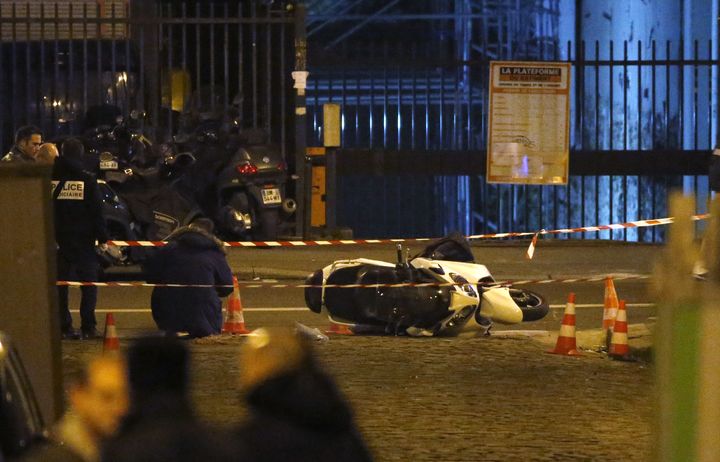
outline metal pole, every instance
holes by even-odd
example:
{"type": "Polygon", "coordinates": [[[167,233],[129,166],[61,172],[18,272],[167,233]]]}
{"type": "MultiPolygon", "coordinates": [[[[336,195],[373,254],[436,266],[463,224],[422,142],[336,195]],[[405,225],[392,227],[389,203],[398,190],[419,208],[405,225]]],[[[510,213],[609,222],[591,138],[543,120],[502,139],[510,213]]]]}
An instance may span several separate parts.
{"type": "MultiPolygon", "coordinates": [[[[306,188],[311,186],[305,165],[305,155],[307,143],[307,135],[306,122],[307,124],[305,84],[299,85],[296,78],[295,91],[295,171],[297,178],[295,182],[295,197],[297,202],[296,219],[296,234],[306,238],[310,230],[306,225],[309,221],[310,208],[306,202],[306,188]]],[[[307,66],[306,8],[304,4],[300,3],[295,5],[295,72],[306,72],[307,66]]]]}

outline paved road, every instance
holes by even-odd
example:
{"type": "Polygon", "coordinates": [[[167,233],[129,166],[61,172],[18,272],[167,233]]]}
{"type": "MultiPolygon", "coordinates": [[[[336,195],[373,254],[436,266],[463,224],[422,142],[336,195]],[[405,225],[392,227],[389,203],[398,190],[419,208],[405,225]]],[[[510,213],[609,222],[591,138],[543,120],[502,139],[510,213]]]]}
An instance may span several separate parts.
{"type": "MultiPolygon", "coordinates": [[[[602,354],[589,351],[581,358],[546,354],[546,350],[555,343],[541,331],[557,331],[563,311],[558,307],[544,321],[520,327],[540,331],[539,335],[497,333],[490,337],[430,338],[334,336],[326,343],[316,345],[318,355],[337,380],[354,407],[361,428],[378,461],[470,461],[559,460],[636,461],[649,460],[652,444],[653,366],[646,361],[628,363],[609,360],[602,354]]],[[[648,275],[661,247],[640,245],[557,243],[541,243],[533,262],[524,261],[524,245],[474,246],[476,257],[488,265],[498,279],[557,279],[615,274],[648,275]]],[[[192,342],[194,398],[201,415],[209,421],[228,424],[238,421],[246,412],[235,392],[235,377],[240,366],[235,355],[242,338],[224,337],[192,342]]],[[[253,277],[295,284],[303,280],[299,277],[336,259],[364,256],[392,261],[396,252],[391,245],[318,249],[234,249],[229,256],[232,268],[246,281],[253,277]]],[[[266,289],[243,289],[242,297],[249,328],[300,323],[325,328],[326,320],[302,308],[302,292],[298,289],[266,289]]],[[[597,305],[578,309],[578,344],[592,348],[592,334],[600,324],[603,284],[598,282],[545,284],[531,288],[546,295],[552,304],[562,305],[569,290],[578,293],[578,304],[597,305]]],[[[654,311],[651,307],[635,305],[652,302],[647,280],[617,282],[617,293],[634,305],[630,311],[634,326],[644,326],[654,311]]],[[[101,289],[99,308],[140,310],[148,308],[150,290],[141,288],[101,289]]],[[[128,338],[154,326],[148,312],[115,314],[124,346],[128,338]]],[[[64,342],[64,360],[67,372],[77,367],[83,358],[100,350],[100,343],[64,342]]],[[[631,345],[645,338],[631,334],[631,345]]]]}

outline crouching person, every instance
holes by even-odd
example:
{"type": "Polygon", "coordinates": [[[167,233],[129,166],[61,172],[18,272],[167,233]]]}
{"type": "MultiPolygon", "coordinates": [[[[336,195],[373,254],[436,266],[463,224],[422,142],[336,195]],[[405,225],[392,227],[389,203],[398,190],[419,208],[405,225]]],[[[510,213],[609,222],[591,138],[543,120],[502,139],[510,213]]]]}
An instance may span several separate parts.
{"type": "Polygon", "coordinates": [[[152,294],[151,304],[152,314],[157,326],[168,335],[174,335],[180,332],[186,332],[192,337],[203,337],[221,333],[223,320],[221,297],[227,297],[232,291],[233,280],[232,274],[226,259],[223,243],[213,235],[213,222],[205,218],[195,219],[189,226],[178,229],[169,236],[167,245],[159,249],[155,255],[148,260],[145,267],[147,282],[158,284],[205,285],[211,287],[155,287],[152,294]]]}

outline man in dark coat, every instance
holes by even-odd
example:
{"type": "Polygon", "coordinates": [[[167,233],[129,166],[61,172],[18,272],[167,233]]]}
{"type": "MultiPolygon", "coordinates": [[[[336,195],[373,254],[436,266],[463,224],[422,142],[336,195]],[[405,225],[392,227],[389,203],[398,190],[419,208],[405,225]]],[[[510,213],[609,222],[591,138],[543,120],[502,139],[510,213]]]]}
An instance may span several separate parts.
{"type": "Polygon", "coordinates": [[[176,230],[168,239],[168,244],[160,249],[146,264],[145,270],[148,283],[162,284],[208,285],[212,287],[157,287],[153,290],[151,305],[153,317],[158,327],[170,335],[180,332],[187,332],[192,337],[202,337],[221,333],[223,320],[221,297],[226,297],[233,291],[233,280],[230,268],[226,260],[223,243],[212,235],[213,222],[202,217],[188,226],[176,230]]]}
{"type": "MultiPolygon", "coordinates": [[[[62,144],[60,156],[53,165],[53,189],[52,193],[54,209],[55,235],[58,248],[58,280],[98,281],[99,267],[95,250],[96,240],[102,247],[109,238],[102,210],[101,194],[95,178],[83,170],[84,147],[81,141],[76,138],[69,138],[62,144]]],[[[96,327],[95,309],[97,300],[97,287],[84,285],[81,289],[80,317],[81,317],[81,337],[89,339],[99,337],[96,327]]],[[[68,307],[68,286],[58,286],[61,326],[64,338],[77,338],[68,307]]]]}
{"type": "Polygon", "coordinates": [[[250,415],[235,434],[238,448],[235,452],[243,455],[243,460],[258,462],[304,461],[323,462],[327,461],[362,462],[372,461],[372,457],[355,425],[351,409],[330,376],[324,372],[315,359],[308,343],[290,332],[280,328],[266,329],[257,329],[242,347],[240,384],[250,415]]]}
{"type": "Polygon", "coordinates": [[[35,163],[37,154],[42,143],[42,135],[40,129],[31,125],[19,128],[15,135],[15,144],[11,149],[0,161],[2,162],[25,163],[35,163]]]}

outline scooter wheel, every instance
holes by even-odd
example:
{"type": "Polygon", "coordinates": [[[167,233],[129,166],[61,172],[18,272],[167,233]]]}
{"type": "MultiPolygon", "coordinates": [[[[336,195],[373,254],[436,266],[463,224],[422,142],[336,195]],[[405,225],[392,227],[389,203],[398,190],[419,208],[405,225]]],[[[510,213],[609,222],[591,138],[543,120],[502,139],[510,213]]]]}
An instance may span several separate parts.
{"type": "Polygon", "coordinates": [[[510,288],[510,295],[521,310],[523,314],[522,322],[535,321],[544,318],[547,314],[549,310],[549,305],[543,296],[529,290],[510,288]]]}
{"type": "Polygon", "coordinates": [[[321,286],[323,282],[323,274],[322,270],[317,270],[306,278],[305,284],[313,286],[305,288],[304,295],[306,304],[310,310],[316,313],[320,313],[322,306],[322,290],[321,286]]]}

